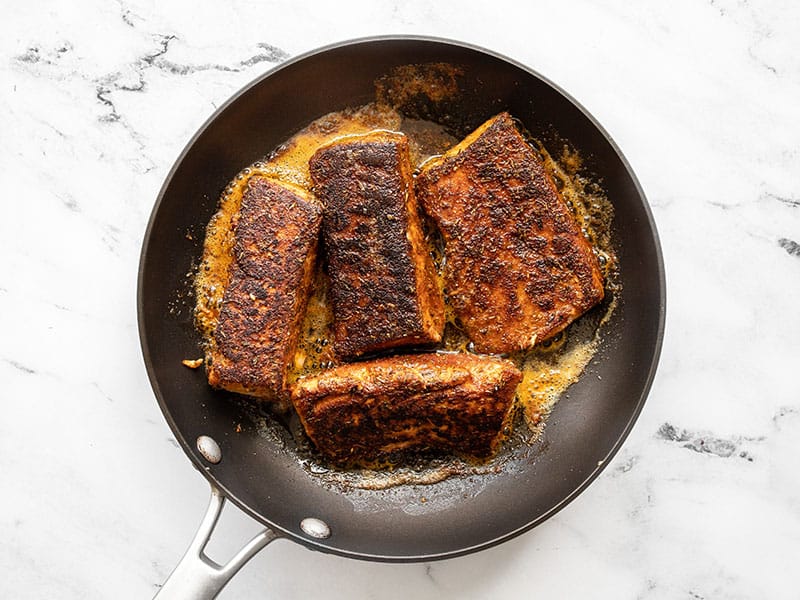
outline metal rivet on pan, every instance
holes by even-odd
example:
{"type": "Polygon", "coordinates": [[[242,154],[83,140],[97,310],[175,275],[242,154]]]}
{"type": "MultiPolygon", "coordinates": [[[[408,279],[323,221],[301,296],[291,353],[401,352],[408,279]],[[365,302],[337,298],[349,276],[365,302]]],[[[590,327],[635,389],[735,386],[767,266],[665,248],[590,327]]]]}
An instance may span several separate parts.
{"type": "Polygon", "coordinates": [[[221,450],[217,442],[209,436],[202,435],[197,438],[197,447],[199,451],[206,460],[212,464],[216,464],[220,462],[222,458],[221,450]]]}
{"type": "Polygon", "coordinates": [[[301,529],[309,536],[319,539],[325,539],[331,536],[331,532],[329,526],[323,521],[319,519],[311,517],[309,517],[302,520],[300,524],[301,529]]]}

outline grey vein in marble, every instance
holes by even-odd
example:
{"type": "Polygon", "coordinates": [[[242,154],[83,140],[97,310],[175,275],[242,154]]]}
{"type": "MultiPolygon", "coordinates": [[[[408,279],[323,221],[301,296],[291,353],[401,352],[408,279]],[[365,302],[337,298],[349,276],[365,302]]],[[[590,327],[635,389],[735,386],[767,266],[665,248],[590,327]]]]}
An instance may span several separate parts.
{"type": "Polygon", "coordinates": [[[780,238],[778,241],[779,246],[784,249],[787,253],[791,255],[800,257],[800,243],[796,242],[787,238],[780,238]]]}
{"type": "Polygon", "coordinates": [[[617,465],[614,469],[615,474],[623,474],[628,472],[636,466],[639,461],[641,457],[637,455],[633,455],[625,459],[622,463],[617,465]]]}
{"type": "Polygon", "coordinates": [[[796,406],[782,406],[775,414],[772,419],[774,424],[777,428],[781,428],[781,422],[785,417],[790,416],[794,416],[800,414],[800,407],[796,406]]]}
{"type": "Polygon", "coordinates": [[[19,371],[28,375],[34,375],[38,372],[34,369],[11,359],[3,358],[2,360],[19,371]]]}
{"type": "Polygon", "coordinates": [[[798,198],[787,196],[783,196],[768,192],[763,194],[761,198],[769,200],[773,200],[781,203],[787,206],[792,208],[796,208],[800,207],[800,198],[798,198]]]}
{"type": "Polygon", "coordinates": [[[717,437],[708,433],[698,433],[679,428],[669,423],[663,423],[656,433],[657,437],[668,441],[681,443],[682,447],[699,453],[710,454],[722,458],[729,458],[738,452],[738,457],[753,462],[754,458],[746,451],[739,450],[743,442],[759,442],[764,441],[765,437],[744,437],[727,439],[717,437]]]}
{"type": "MultiPolygon", "coordinates": [[[[175,62],[166,58],[171,43],[180,38],[173,34],[154,34],[155,49],[146,53],[117,71],[107,73],[94,77],[88,77],[77,69],[64,74],[60,66],[59,61],[63,55],[74,49],[70,42],[59,43],[54,49],[43,50],[41,45],[31,45],[25,53],[15,56],[14,61],[21,66],[38,69],[40,65],[54,67],[59,71],[56,77],[85,79],[94,86],[94,97],[106,110],[97,119],[102,122],[119,123],[126,130],[143,153],[146,145],[141,135],[121,113],[113,99],[113,94],[117,92],[140,93],[147,91],[147,70],[154,69],[173,75],[185,76],[206,71],[241,72],[263,63],[276,64],[288,59],[289,54],[280,48],[264,42],[260,42],[256,44],[260,51],[246,58],[236,61],[231,64],[211,63],[192,64],[175,62]],[[134,76],[133,82],[129,77],[131,71],[134,76]]],[[[145,173],[152,169],[154,164],[145,169],[145,173]]],[[[63,133],[54,128],[63,138],[63,133]]],[[[131,22],[126,21],[130,26],[135,27],[131,22]]]]}

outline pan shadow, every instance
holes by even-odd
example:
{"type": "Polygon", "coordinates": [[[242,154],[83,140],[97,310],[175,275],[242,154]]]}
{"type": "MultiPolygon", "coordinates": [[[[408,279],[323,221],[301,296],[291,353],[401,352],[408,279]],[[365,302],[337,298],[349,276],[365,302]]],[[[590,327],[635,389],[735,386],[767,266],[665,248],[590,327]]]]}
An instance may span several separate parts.
{"type": "Polygon", "coordinates": [[[352,600],[356,598],[438,600],[445,598],[486,598],[501,589],[503,580],[513,581],[519,572],[518,560],[530,545],[533,533],[529,533],[498,546],[467,556],[441,561],[410,564],[386,564],[349,559],[311,551],[295,543],[279,540],[253,559],[224,590],[219,598],[252,598],[275,597],[286,599],[324,598],[335,600],[352,600]]]}

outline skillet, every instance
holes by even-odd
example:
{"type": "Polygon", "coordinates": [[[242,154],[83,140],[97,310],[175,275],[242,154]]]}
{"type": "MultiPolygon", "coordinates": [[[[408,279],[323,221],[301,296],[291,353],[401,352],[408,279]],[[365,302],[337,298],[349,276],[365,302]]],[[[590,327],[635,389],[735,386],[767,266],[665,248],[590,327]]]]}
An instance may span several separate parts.
{"type": "Polygon", "coordinates": [[[644,193],[621,151],[592,116],[560,88],[532,70],[496,53],[458,42],[424,37],[392,36],[348,41],[313,51],[283,63],[240,90],[211,116],[181,153],[161,188],[144,237],[138,280],[139,333],[146,368],[158,403],[179,444],[197,469],[211,484],[212,500],[197,537],[159,596],[212,598],[251,556],[275,537],[287,537],[310,548],[347,557],[390,562],[428,561],[463,555],[501,543],[541,523],[574,499],[598,476],[625,440],[642,408],[654,376],[661,347],[665,315],[665,277],[658,236],[644,193]],[[555,407],[538,442],[518,453],[498,472],[419,486],[349,495],[334,486],[320,484],[289,444],[267,434],[243,413],[242,405],[208,386],[201,369],[189,370],[180,361],[202,355],[188,305],[181,307],[179,295],[188,289],[187,276],[200,260],[205,225],[215,211],[220,193],[233,176],[321,115],[374,101],[374,81],[396,66],[431,62],[451,63],[461,70],[461,92],[447,109],[466,129],[505,109],[536,135],[554,131],[578,150],[614,205],[613,239],[619,262],[621,289],[615,311],[602,330],[600,347],[587,370],[555,407]],[[225,566],[217,565],[202,552],[226,499],[267,527],[225,566]],[[431,500],[427,507],[418,500],[423,496],[431,500]]]}

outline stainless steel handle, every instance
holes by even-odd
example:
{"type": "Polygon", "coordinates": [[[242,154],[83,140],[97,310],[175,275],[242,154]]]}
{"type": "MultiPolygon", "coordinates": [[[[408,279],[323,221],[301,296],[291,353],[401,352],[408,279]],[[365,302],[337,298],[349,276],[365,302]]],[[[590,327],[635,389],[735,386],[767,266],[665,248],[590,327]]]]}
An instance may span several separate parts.
{"type": "Polygon", "coordinates": [[[252,539],[231,559],[225,565],[220,565],[212,560],[203,552],[216,525],[225,502],[224,494],[212,484],[209,506],[194,538],[183,557],[155,597],[159,600],[213,600],[236,573],[257,553],[268,544],[280,536],[266,528],[252,539]]]}

